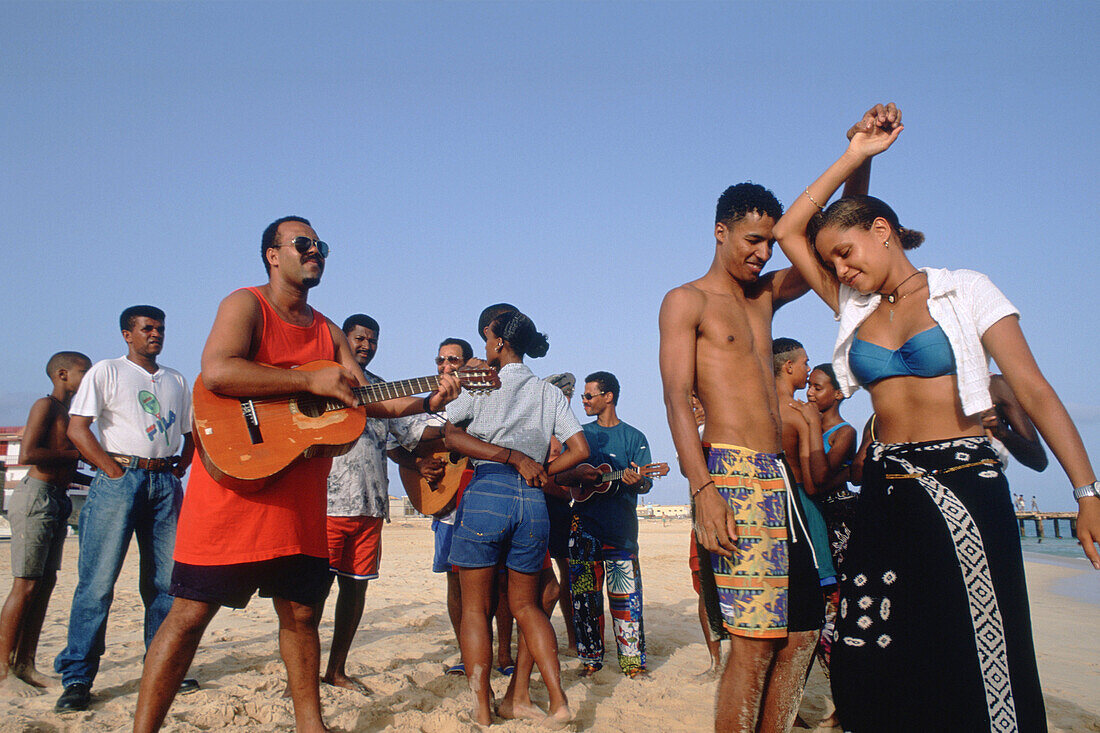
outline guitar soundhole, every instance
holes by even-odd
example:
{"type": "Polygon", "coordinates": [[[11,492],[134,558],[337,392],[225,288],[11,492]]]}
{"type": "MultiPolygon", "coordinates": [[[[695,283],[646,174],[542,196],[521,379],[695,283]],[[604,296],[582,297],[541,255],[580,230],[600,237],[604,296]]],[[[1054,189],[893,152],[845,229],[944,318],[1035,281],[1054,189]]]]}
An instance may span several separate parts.
{"type": "Polygon", "coordinates": [[[300,413],[311,418],[318,418],[326,412],[326,407],[325,403],[322,399],[315,397],[306,397],[295,400],[297,406],[300,413]]]}

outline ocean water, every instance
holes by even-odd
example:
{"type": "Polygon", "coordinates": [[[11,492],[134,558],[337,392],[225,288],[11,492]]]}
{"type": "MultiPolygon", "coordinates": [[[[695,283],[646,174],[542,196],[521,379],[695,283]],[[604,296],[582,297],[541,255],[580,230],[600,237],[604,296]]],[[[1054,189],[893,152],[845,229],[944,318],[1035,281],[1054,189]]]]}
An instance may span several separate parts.
{"type": "Polygon", "coordinates": [[[1082,549],[1075,538],[1070,535],[1069,523],[1066,519],[1059,522],[1062,534],[1062,539],[1055,538],[1054,520],[1043,520],[1045,537],[1040,539],[1036,536],[1034,520],[1025,520],[1026,537],[1021,537],[1021,548],[1025,552],[1071,558],[1085,558],[1082,549]]]}

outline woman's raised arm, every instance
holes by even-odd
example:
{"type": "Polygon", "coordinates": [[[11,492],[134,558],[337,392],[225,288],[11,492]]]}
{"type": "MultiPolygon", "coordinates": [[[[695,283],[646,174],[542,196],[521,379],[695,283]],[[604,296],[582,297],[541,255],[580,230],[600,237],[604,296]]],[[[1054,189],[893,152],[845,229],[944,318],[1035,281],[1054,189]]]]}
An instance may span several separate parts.
{"type": "Polygon", "coordinates": [[[850,132],[850,143],[844,154],[801,194],[795,200],[774,228],[773,233],[783,252],[815,292],[836,312],[839,306],[839,283],[834,273],[823,265],[812,251],[807,234],[807,227],[814,214],[824,209],[830,197],[847,181],[851,187],[866,189],[870,170],[866,165],[873,156],[887,149],[896,140],[902,129],[900,112],[894,104],[873,106],[850,132]]]}

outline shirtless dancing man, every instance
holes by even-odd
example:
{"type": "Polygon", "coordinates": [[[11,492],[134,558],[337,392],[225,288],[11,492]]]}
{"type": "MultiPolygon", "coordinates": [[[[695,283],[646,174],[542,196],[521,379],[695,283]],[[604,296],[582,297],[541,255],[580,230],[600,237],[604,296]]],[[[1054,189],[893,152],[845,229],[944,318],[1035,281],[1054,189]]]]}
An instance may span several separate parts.
{"type": "Polygon", "coordinates": [[[703,583],[713,611],[717,601],[725,628],[731,633],[731,651],[718,688],[716,731],[788,731],[794,721],[806,674],[823,620],[823,607],[814,570],[787,553],[804,540],[800,531],[788,542],[786,471],[781,462],[781,426],[772,365],[771,321],[775,309],[807,292],[808,286],[796,270],[786,269],[760,276],[773,251],[772,227],[781,214],[781,205],[769,191],[756,184],[744,183],[728,188],[719,199],[715,227],[716,248],[713,261],[705,276],[669,291],[660,310],[660,362],[669,426],[690,490],[701,557],[703,583]],[[701,439],[691,410],[694,390],[706,411],[706,425],[701,439]]]}

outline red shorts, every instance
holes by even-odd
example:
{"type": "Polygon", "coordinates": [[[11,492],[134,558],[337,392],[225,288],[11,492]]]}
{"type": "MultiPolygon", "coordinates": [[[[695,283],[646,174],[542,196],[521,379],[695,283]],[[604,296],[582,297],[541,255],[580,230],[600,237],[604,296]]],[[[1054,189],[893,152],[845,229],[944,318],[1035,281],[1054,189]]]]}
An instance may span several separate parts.
{"type": "Polygon", "coordinates": [[[360,580],[377,579],[381,553],[381,539],[383,518],[358,516],[348,517],[338,517],[328,516],[327,521],[327,534],[330,570],[339,575],[360,580]]]}
{"type": "Polygon", "coordinates": [[[696,593],[701,595],[700,575],[699,577],[700,567],[700,561],[697,548],[697,541],[694,528],[690,535],[689,567],[691,571],[693,587],[696,593]]]}

